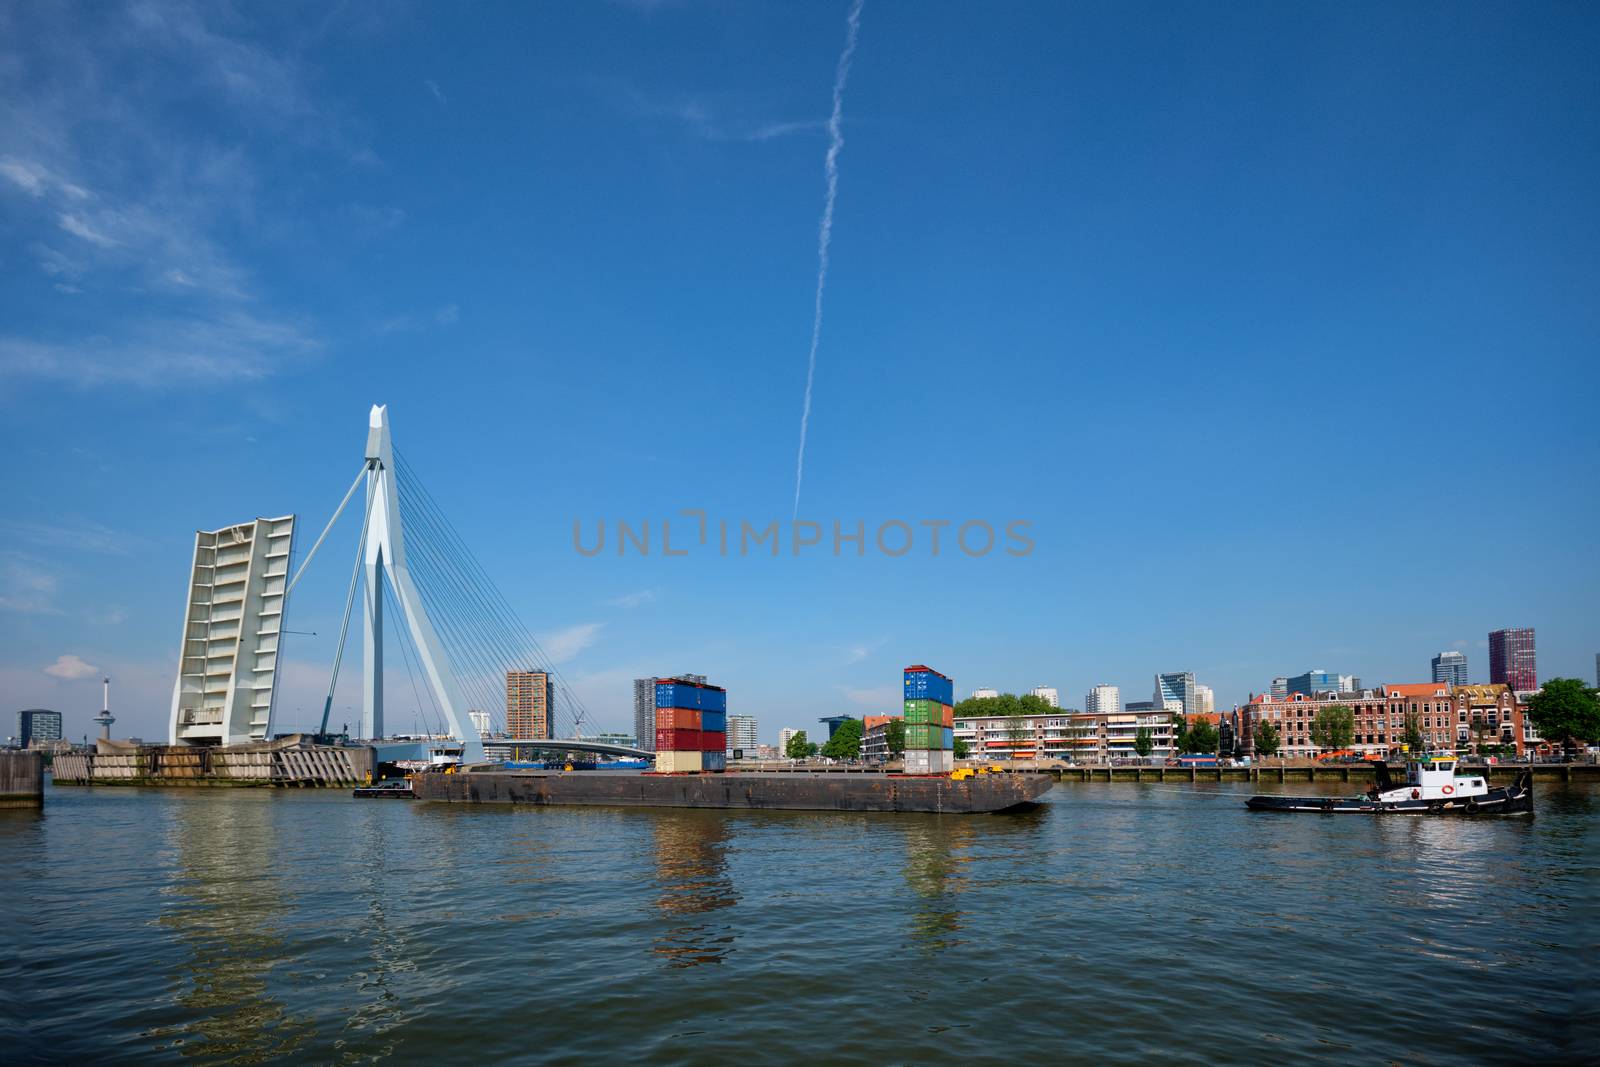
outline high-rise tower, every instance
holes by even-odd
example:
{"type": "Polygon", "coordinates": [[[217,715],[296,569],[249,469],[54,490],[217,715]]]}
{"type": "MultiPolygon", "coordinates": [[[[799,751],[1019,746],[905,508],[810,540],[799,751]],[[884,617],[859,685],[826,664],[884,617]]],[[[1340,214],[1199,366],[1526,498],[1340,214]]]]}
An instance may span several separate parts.
{"type": "Polygon", "coordinates": [[[1494,631],[1489,634],[1490,684],[1507,684],[1514,692],[1531,691],[1538,688],[1535,649],[1535,632],[1533,628],[1513,628],[1494,631]]]}
{"type": "Polygon", "coordinates": [[[110,740],[110,728],[115,720],[109,709],[109,678],[105,677],[103,681],[103,707],[101,713],[92,720],[100,727],[100,739],[110,740]]]}

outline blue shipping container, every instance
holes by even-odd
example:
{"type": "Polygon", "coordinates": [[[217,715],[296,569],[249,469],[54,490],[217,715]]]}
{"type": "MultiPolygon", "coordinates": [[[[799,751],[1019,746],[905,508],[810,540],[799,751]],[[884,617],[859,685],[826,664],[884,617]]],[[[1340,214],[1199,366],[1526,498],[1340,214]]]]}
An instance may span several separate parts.
{"type": "Polygon", "coordinates": [[[941,727],[943,743],[941,747],[945,750],[953,750],[953,728],[949,727],[941,727]]]}
{"type": "Polygon", "coordinates": [[[701,713],[701,728],[705,731],[714,731],[721,732],[726,730],[726,712],[706,710],[701,713]]]}
{"type": "Polygon", "coordinates": [[[951,680],[930,672],[906,672],[904,676],[904,699],[928,699],[943,704],[954,704],[953,695],[953,684],[951,680]]]}
{"type": "Polygon", "coordinates": [[[726,752],[704,752],[702,756],[702,769],[708,771],[720,772],[726,770],[726,752]]]}
{"type": "Polygon", "coordinates": [[[683,708],[726,712],[726,694],[722,690],[686,684],[668,682],[655,684],[655,706],[659,708],[683,708]]]}

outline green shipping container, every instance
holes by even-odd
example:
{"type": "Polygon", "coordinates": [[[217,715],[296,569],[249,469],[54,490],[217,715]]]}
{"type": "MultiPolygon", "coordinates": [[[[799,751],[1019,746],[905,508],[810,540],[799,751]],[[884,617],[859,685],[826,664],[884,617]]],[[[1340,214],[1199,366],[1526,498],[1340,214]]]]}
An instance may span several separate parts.
{"type": "Polygon", "coordinates": [[[923,699],[904,700],[904,720],[907,726],[918,725],[942,725],[942,705],[935,701],[923,699]]]}
{"type": "Polygon", "coordinates": [[[944,749],[948,747],[946,739],[951,734],[945,727],[929,724],[914,724],[908,722],[905,728],[905,749],[944,749]]]}

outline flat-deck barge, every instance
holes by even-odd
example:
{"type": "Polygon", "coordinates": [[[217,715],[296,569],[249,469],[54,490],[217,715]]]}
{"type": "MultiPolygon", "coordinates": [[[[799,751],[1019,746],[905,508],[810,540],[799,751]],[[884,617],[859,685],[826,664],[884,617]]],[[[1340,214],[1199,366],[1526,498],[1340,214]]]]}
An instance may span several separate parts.
{"type": "Polygon", "coordinates": [[[457,803],[489,803],[564,806],[605,806],[951,813],[962,814],[1003,812],[1031,808],[1056,782],[1048,775],[1027,773],[978,775],[958,780],[945,776],[911,776],[887,774],[812,774],[741,772],[706,774],[648,774],[596,771],[506,771],[467,769],[457,773],[427,773],[414,776],[413,786],[417,799],[457,803]]]}

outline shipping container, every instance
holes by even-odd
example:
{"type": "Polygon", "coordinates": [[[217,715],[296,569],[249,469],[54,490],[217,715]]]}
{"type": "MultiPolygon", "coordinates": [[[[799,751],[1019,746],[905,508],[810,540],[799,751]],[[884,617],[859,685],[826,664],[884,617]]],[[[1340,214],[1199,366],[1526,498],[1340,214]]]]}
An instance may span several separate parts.
{"type": "Polygon", "coordinates": [[[726,768],[726,757],[724,752],[708,752],[702,752],[702,770],[710,772],[724,772],[726,768]]]}
{"type": "Polygon", "coordinates": [[[660,773],[700,772],[703,768],[702,753],[698,751],[659,751],[655,758],[655,770],[660,773]]]}
{"type": "Polygon", "coordinates": [[[723,688],[672,679],[658,679],[655,688],[657,707],[681,707],[702,710],[726,711],[726,693],[723,688]]]}
{"type": "Polygon", "coordinates": [[[719,711],[706,710],[699,713],[700,717],[699,729],[709,731],[726,731],[726,713],[719,711]]]}
{"type": "Polygon", "coordinates": [[[904,773],[913,774],[937,774],[948,773],[955,768],[953,753],[941,750],[906,750],[904,761],[904,773]]]}
{"type": "Polygon", "coordinates": [[[700,730],[704,728],[702,718],[705,713],[691,708],[657,708],[655,723],[657,730],[700,730]]]}
{"type": "Polygon", "coordinates": [[[695,729],[656,729],[656,751],[699,751],[702,747],[702,731],[695,729]]]}
{"type": "Polygon", "coordinates": [[[706,751],[725,752],[726,746],[726,734],[722,731],[701,731],[700,749],[706,751]]]}
{"type": "Polygon", "coordinates": [[[907,723],[905,727],[905,747],[908,752],[915,749],[946,749],[953,745],[953,731],[949,728],[933,724],[917,724],[907,723]]]}
{"type": "Polygon", "coordinates": [[[930,700],[904,700],[904,721],[908,724],[927,724],[945,726],[953,726],[953,712],[950,705],[930,700]]]}
{"type": "Polygon", "coordinates": [[[942,704],[954,704],[953,683],[950,679],[927,667],[915,666],[906,669],[904,675],[904,698],[908,700],[921,699],[932,700],[942,704]]]}

